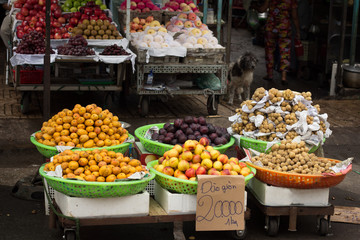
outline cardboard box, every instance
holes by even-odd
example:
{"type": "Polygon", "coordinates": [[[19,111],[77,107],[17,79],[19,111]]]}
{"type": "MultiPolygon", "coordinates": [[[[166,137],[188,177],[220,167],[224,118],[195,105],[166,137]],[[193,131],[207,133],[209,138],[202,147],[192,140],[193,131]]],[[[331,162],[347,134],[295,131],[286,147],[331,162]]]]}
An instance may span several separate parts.
{"type": "Polygon", "coordinates": [[[134,146],[136,150],[139,155],[138,158],[141,162],[143,165],[147,165],[148,162],[156,160],[160,158],[161,157],[157,155],[149,152],[146,150],[140,142],[135,142],[134,146]]]}
{"type": "MultiPolygon", "coordinates": [[[[197,195],[182,194],[176,193],[172,193],[167,190],[163,188],[155,181],[154,188],[155,193],[154,195],[155,199],[169,215],[188,214],[195,214],[196,212],[197,199],[197,195]]],[[[245,190],[244,197],[245,197],[244,204],[246,208],[247,202],[247,193],[245,190]]]]}
{"type": "Polygon", "coordinates": [[[262,182],[255,178],[254,178],[248,183],[248,188],[259,201],[262,204],[268,206],[288,206],[293,205],[316,206],[329,206],[329,188],[313,189],[303,189],[287,188],[272,186],[262,182]]]}
{"type": "Polygon", "coordinates": [[[149,214],[149,209],[150,197],[149,193],[145,191],[141,193],[133,195],[121,197],[111,198],[83,198],[71,197],[63,194],[59,192],[55,191],[54,198],[61,211],[65,215],[80,218],[112,217],[142,216],[145,216],[149,214]]]}

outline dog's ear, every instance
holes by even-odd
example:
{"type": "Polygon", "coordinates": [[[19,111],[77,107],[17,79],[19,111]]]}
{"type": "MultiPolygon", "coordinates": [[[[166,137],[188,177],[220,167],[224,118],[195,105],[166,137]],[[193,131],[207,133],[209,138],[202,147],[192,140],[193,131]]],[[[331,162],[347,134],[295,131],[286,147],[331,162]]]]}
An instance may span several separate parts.
{"type": "Polygon", "coordinates": [[[235,62],[231,62],[228,67],[228,71],[231,72],[235,64],[235,62]]]}

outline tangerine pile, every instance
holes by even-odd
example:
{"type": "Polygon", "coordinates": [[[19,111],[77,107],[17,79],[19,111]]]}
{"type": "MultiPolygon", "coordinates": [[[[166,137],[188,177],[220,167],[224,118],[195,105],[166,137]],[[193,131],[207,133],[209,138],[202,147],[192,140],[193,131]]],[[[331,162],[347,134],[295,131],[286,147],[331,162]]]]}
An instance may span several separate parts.
{"type": "Polygon", "coordinates": [[[143,167],[138,159],[131,159],[128,157],[124,157],[123,153],[118,153],[104,149],[93,149],[95,150],[77,151],[66,150],[54,156],[52,162],[46,164],[43,171],[55,171],[55,168],[60,165],[63,171],[63,178],[74,178],[87,181],[108,182],[113,182],[117,179],[122,179],[127,178],[136,172],[147,171],[144,165],[143,167]]]}
{"type": "Polygon", "coordinates": [[[80,148],[104,147],[122,144],[128,137],[128,131],[122,127],[118,117],[113,115],[108,109],[103,110],[103,109],[95,104],[90,104],[84,107],[77,103],[72,110],[66,109],[62,110],[42,125],[41,132],[37,132],[35,135],[36,140],[40,143],[50,146],[70,146],[80,148]]]}

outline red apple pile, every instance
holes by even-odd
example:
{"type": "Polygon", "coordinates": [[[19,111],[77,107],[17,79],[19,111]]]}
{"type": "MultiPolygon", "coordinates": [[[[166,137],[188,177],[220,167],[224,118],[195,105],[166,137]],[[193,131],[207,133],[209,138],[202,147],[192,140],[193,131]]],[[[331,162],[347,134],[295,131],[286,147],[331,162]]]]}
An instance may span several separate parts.
{"type": "MultiPolygon", "coordinates": [[[[23,54],[44,54],[45,52],[45,42],[44,37],[42,33],[35,31],[33,31],[27,34],[24,34],[23,38],[20,42],[15,51],[16,53],[23,54]]],[[[52,49],[50,53],[54,53],[52,49]]]]}
{"type": "MultiPolygon", "coordinates": [[[[36,31],[41,33],[45,33],[45,10],[46,12],[45,0],[17,0],[14,4],[14,8],[20,8],[20,11],[16,14],[15,18],[18,20],[22,20],[22,23],[16,27],[17,37],[21,39],[23,35],[33,31],[36,31]]],[[[69,36],[68,31],[65,25],[67,20],[62,16],[62,12],[57,0],[51,0],[51,34],[50,38],[55,39],[68,38],[69,36]]]]}
{"type": "Polygon", "coordinates": [[[170,1],[166,3],[164,7],[161,9],[169,11],[187,12],[192,11],[196,13],[200,12],[196,6],[193,0],[170,0],[170,1]]]}
{"type": "MultiPolygon", "coordinates": [[[[132,0],[130,3],[130,9],[135,11],[136,12],[143,12],[158,11],[161,9],[150,0],[132,0]]],[[[127,1],[123,1],[119,8],[122,10],[126,10],[126,7],[127,1]]]]}
{"type": "MultiPolygon", "coordinates": [[[[131,28],[130,32],[134,33],[135,32],[140,32],[144,31],[147,26],[149,26],[152,21],[154,21],[154,17],[153,16],[149,16],[145,19],[143,18],[135,17],[130,23],[130,28],[131,28]]],[[[126,30],[126,29],[127,28],[123,29],[126,30]]]]}
{"type": "Polygon", "coordinates": [[[165,174],[171,176],[181,179],[195,181],[197,175],[241,175],[245,176],[249,175],[251,171],[244,162],[240,162],[237,158],[233,157],[230,158],[226,155],[219,152],[209,145],[208,139],[204,137],[198,141],[194,140],[188,140],[182,145],[175,145],[172,149],[165,152],[163,156],[158,159],[158,163],[154,167],[155,170],[165,174]]]}
{"type": "Polygon", "coordinates": [[[76,35],[78,36],[74,36],[70,37],[68,43],[62,46],[58,46],[58,53],[62,55],[67,55],[82,56],[93,55],[95,54],[94,50],[87,47],[88,44],[85,38],[81,35],[76,35]]]}

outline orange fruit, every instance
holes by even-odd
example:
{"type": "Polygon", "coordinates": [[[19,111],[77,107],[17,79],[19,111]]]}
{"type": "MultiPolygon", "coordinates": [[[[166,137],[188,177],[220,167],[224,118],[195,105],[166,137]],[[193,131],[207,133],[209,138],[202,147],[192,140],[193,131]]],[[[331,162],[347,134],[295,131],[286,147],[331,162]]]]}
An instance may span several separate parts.
{"type": "Polygon", "coordinates": [[[113,174],[110,175],[106,177],[106,182],[114,182],[116,180],[116,176],[113,174]]]}
{"type": "Polygon", "coordinates": [[[120,172],[121,174],[121,168],[116,166],[112,168],[112,170],[113,174],[118,175],[120,172]]]}
{"type": "Polygon", "coordinates": [[[117,175],[117,179],[123,179],[127,177],[125,173],[120,173],[117,175]]]}
{"type": "Polygon", "coordinates": [[[100,169],[98,165],[91,165],[90,167],[90,171],[93,172],[99,171],[99,169],[100,169]]]}
{"type": "Polygon", "coordinates": [[[88,159],[84,158],[80,158],[79,161],[78,160],[80,166],[86,166],[88,163],[88,159]]]}
{"type": "Polygon", "coordinates": [[[98,176],[96,181],[101,182],[105,182],[105,178],[103,176],[99,176],[99,178],[98,176]]]}
{"type": "Polygon", "coordinates": [[[92,175],[87,175],[85,178],[86,181],[96,181],[96,179],[97,179],[95,175],[91,174],[92,175]]]}
{"type": "Polygon", "coordinates": [[[78,168],[79,166],[78,162],[76,161],[70,161],[69,164],[69,168],[72,170],[74,170],[78,168]]]}

